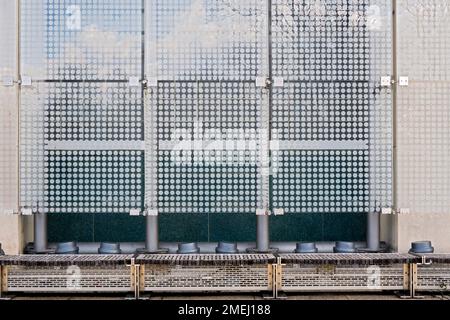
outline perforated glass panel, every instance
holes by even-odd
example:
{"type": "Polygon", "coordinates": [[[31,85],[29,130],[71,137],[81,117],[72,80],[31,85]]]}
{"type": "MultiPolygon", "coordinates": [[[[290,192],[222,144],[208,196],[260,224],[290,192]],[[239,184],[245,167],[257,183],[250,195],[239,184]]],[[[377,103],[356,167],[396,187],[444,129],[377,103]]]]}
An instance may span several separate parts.
{"type": "Polygon", "coordinates": [[[147,2],[149,11],[146,65],[147,75],[151,82],[147,102],[146,130],[148,134],[146,144],[147,206],[159,208],[162,213],[255,213],[256,209],[263,207],[261,160],[262,147],[260,130],[268,121],[263,120],[264,110],[268,110],[268,91],[256,85],[257,77],[268,75],[267,44],[267,3],[253,0],[223,1],[164,0],[147,2]],[[157,192],[151,185],[157,178],[158,184],[157,192]],[[157,154],[156,159],[150,155],[149,147],[157,154]],[[156,132],[151,134],[152,126],[156,126],[156,132]]]}
{"type": "Polygon", "coordinates": [[[155,90],[153,101],[157,100],[156,110],[157,116],[158,184],[159,188],[158,201],[161,212],[211,212],[232,213],[253,212],[261,205],[260,180],[260,147],[259,138],[261,95],[253,83],[226,82],[222,83],[211,82],[183,83],[161,82],[155,90]]]}
{"type": "Polygon", "coordinates": [[[130,77],[142,76],[142,0],[99,0],[93,1],[71,0],[22,0],[22,72],[36,79],[45,80],[126,80],[130,77]]]}
{"type": "MultiPolygon", "coordinates": [[[[41,84],[41,89],[44,85],[48,94],[45,99],[45,138],[52,141],[114,141],[143,140],[143,122],[142,91],[140,87],[132,88],[127,84],[113,83],[58,82],[54,83],[41,84]]],[[[70,142],[66,144],[70,147],[70,142]]]]}
{"type": "Polygon", "coordinates": [[[63,213],[67,212],[94,213],[120,213],[127,212],[132,208],[140,208],[142,200],[143,168],[142,169],[143,155],[142,151],[46,151],[45,156],[48,164],[45,171],[46,187],[46,200],[49,212],[63,213]]]}
{"type": "Polygon", "coordinates": [[[23,208],[54,213],[129,213],[131,209],[143,209],[144,159],[144,96],[142,87],[138,81],[143,78],[143,0],[126,1],[34,0],[22,0],[21,5],[21,60],[22,64],[21,121],[21,204],[23,208]]]}
{"type": "Polygon", "coordinates": [[[282,208],[291,213],[326,213],[373,212],[391,206],[392,174],[392,106],[390,87],[381,87],[382,76],[390,76],[392,51],[391,40],[391,10],[390,1],[300,1],[273,0],[273,74],[285,82],[273,89],[272,120],[272,132],[279,140],[279,149],[272,151],[275,170],[272,182],[274,207],[282,208]]]}
{"type": "Polygon", "coordinates": [[[149,75],[164,80],[227,80],[240,81],[244,80],[253,81],[256,76],[265,74],[267,67],[266,59],[267,55],[266,45],[267,33],[267,2],[258,0],[228,0],[224,1],[188,0],[156,0],[147,2],[148,20],[147,66],[149,75]]]}
{"type": "Polygon", "coordinates": [[[21,89],[20,132],[20,202],[22,208],[29,209],[42,212],[46,210],[44,203],[45,186],[44,175],[44,170],[45,166],[44,159],[44,130],[45,104],[49,93],[44,83],[38,83],[33,87],[24,87],[21,89]]]}

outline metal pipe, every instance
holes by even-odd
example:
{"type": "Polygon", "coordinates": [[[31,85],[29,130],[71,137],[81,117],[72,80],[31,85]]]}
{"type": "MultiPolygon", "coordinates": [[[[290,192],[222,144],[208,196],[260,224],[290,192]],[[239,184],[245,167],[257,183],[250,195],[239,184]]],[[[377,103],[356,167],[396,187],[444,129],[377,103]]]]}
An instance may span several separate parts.
{"type": "Polygon", "coordinates": [[[45,213],[36,213],[34,216],[34,251],[37,253],[45,253],[48,249],[47,226],[47,214],[45,213]]]}
{"type": "Polygon", "coordinates": [[[370,251],[379,251],[380,249],[380,213],[368,213],[367,218],[367,249],[370,251]]]}
{"type": "Polygon", "coordinates": [[[256,248],[258,252],[268,252],[270,248],[269,237],[269,216],[267,215],[260,215],[262,216],[257,216],[257,239],[256,248]]]}
{"type": "MultiPolygon", "coordinates": [[[[97,254],[101,243],[92,242],[88,243],[77,243],[80,250],[80,254],[97,254]]],[[[280,253],[293,253],[296,247],[296,242],[274,242],[269,245],[278,249],[280,253]]],[[[139,249],[144,247],[145,243],[131,242],[124,242],[119,244],[123,252],[121,253],[128,254],[134,253],[139,249]]],[[[319,253],[332,253],[336,242],[320,242],[316,243],[319,253]]],[[[200,253],[215,253],[215,249],[217,246],[217,242],[204,242],[197,245],[200,247],[200,253]]],[[[161,242],[160,245],[163,248],[167,248],[171,254],[177,253],[178,247],[178,243],[172,242],[161,242]]],[[[253,242],[237,242],[239,252],[246,252],[246,249],[251,248],[255,248],[257,245],[253,242]]],[[[356,242],[355,245],[357,249],[363,249],[367,247],[365,242],[356,242]]],[[[56,249],[56,243],[49,244],[49,249],[56,249]]],[[[384,242],[381,247],[385,247],[384,242]]]]}
{"type": "Polygon", "coordinates": [[[145,248],[147,252],[152,253],[157,252],[159,249],[159,245],[158,224],[158,216],[153,216],[147,215],[146,220],[146,239],[145,248]]]}

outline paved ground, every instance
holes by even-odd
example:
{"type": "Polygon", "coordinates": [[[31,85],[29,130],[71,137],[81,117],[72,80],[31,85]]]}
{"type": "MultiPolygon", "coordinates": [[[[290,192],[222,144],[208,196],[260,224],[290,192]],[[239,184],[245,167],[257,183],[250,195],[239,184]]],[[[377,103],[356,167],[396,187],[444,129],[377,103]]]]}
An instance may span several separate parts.
{"type": "MultiPolygon", "coordinates": [[[[400,300],[398,301],[404,300],[393,294],[304,294],[302,295],[287,295],[287,300],[400,300]]],[[[154,300],[263,300],[262,295],[216,295],[207,294],[203,295],[166,295],[144,296],[145,299],[154,300]]],[[[95,296],[91,295],[85,296],[69,296],[39,295],[29,296],[21,295],[19,296],[9,296],[13,300],[124,300],[125,296],[114,295],[102,296],[95,296]]],[[[429,300],[450,300],[450,296],[448,296],[437,294],[433,295],[425,295],[424,299],[429,300]]]]}

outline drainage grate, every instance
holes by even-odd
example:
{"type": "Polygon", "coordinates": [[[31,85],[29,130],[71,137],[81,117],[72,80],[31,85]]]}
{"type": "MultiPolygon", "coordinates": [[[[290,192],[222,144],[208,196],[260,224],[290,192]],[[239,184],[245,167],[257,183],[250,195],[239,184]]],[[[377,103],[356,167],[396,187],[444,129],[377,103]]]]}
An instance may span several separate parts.
{"type": "Polygon", "coordinates": [[[450,291],[450,255],[440,254],[425,254],[425,262],[431,262],[431,265],[418,265],[417,270],[417,282],[416,289],[420,291],[450,291]]]}
{"type": "Polygon", "coordinates": [[[133,257],[133,255],[22,255],[20,256],[4,256],[0,257],[0,265],[5,265],[10,266],[14,265],[23,266],[68,266],[72,265],[83,266],[121,265],[130,264],[133,257]]]}
{"type": "Polygon", "coordinates": [[[125,265],[119,266],[107,266],[103,267],[97,266],[49,266],[45,267],[41,266],[20,266],[16,265],[7,267],[6,280],[7,278],[7,287],[5,291],[10,292],[57,292],[62,293],[85,292],[127,292],[132,291],[132,285],[130,272],[130,268],[125,265]]]}
{"type": "Polygon", "coordinates": [[[407,254],[385,253],[355,253],[347,254],[325,253],[320,253],[318,254],[280,254],[279,257],[281,257],[283,263],[317,264],[349,265],[382,265],[403,264],[418,261],[418,257],[407,254]]]}
{"type": "Polygon", "coordinates": [[[268,291],[271,287],[271,273],[268,264],[276,261],[274,255],[260,254],[213,255],[200,254],[198,255],[161,255],[149,256],[145,255],[137,257],[137,263],[143,264],[141,273],[144,291],[183,291],[236,292],[243,291],[247,292],[256,291],[268,291]]]}
{"type": "Polygon", "coordinates": [[[282,291],[360,291],[405,290],[405,273],[404,265],[417,258],[413,256],[401,254],[374,254],[357,253],[353,254],[281,254],[282,263],[284,263],[282,275],[282,291]]]}

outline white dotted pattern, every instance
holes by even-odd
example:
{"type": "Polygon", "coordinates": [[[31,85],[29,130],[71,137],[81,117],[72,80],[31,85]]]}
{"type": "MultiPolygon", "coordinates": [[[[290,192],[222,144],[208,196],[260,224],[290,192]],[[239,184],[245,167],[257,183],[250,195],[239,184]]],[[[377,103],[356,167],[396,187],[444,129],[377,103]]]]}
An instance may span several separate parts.
{"type": "Polygon", "coordinates": [[[142,0],[102,0],[92,1],[70,0],[23,0],[22,5],[22,57],[24,62],[22,70],[26,74],[33,75],[34,79],[67,80],[127,80],[131,77],[141,75],[142,65],[142,0]]]}
{"type": "Polygon", "coordinates": [[[380,78],[391,73],[392,46],[391,41],[391,12],[390,1],[309,1],[295,2],[283,0],[274,0],[273,5],[273,74],[284,79],[284,87],[274,89],[272,112],[273,120],[272,127],[279,139],[292,142],[300,141],[325,142],[330,150],[276,151],[272,153],[279,169],[273,179],[274,207],[281,207],[292,213],[313,212],[367,212],[378,211],[392,205],[392,100],[389,88],[381,88],[380,78]],[[368,147],[358,150],[333,150],[333,142],[347,142],[368,147]]]}

